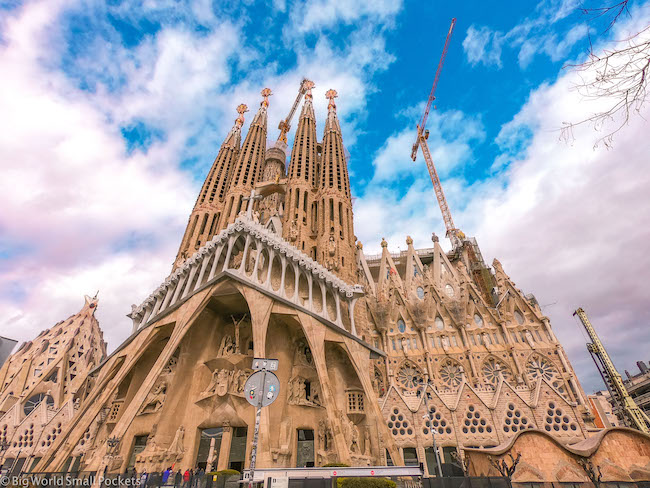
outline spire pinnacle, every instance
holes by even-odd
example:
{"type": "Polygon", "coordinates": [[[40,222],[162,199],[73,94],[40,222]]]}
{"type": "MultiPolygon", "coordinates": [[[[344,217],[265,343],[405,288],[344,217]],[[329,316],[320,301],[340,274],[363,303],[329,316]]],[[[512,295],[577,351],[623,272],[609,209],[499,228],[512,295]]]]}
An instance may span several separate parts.
{"type": "Polygon", "coordinates": [[[336,111],[336,105],[333,99],[338,97],[336,90],[332,89],[331,89],[326,92],[325,96],[329,99],[328,110],[329,111],[336,111]]]}
{"type": "Polygon", "coordinates": [[[303,83],[303,86],[305,91],[305,95],[304,95],[306,100],[312,100],[313,98],[311,91],[315,86],[315,84],[313,81],[305,79],[303,83]]]}
{"type": "Polygon", "coordinates": [[[263,95],[263,100],[261,103],[264,107],[268,107],[269,106],[269,102],[268,97],[272,95],[272,92],[270,88],[264,88],[261,92],[262,97],[263,95]]]}
{"type": "Polygon", "coordinates": [[[237,111],[239,115],[236,119],[235,122],[235,126],[239,128],[243,127],[244,121],[244,113],[248,112],[248,108],[246,104],[241,104],[237,106],[236,111],[237,111]]]}

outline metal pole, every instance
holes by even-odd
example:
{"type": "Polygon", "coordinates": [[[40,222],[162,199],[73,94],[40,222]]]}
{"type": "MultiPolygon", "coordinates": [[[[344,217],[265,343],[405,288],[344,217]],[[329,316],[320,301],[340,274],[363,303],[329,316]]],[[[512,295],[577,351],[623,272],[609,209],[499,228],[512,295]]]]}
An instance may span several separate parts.
{"type": "Polygon", "coordinates": [[[427,414],[430,422],[429,427],[432,437],[434,454],[436,458],[436,462],[437,466],[438,476],[442,478],[441,461],[439,453],[437,447],[433,425],[433,419],[432,414],[428,406],[426,386],[431,384],[430,380],[428,380],[426,385],[423,386],[423,395],[425,406],[427,410],[427,414]]]}
{"type": "Polygon", "coordinates": [[[258,404],[256,407],[255,422],[254,433],[252,443],[250,467],[249,468],[250,477],[249,482],[249,488],[253,488],[253,483],[256,460],[257,448],[261,415],[262,403],[265,386],[266,374],[266,370],[263,370],[264,373],[262,378],[260,395],[259,393],[258,398],[259,396],[258,404]]]}

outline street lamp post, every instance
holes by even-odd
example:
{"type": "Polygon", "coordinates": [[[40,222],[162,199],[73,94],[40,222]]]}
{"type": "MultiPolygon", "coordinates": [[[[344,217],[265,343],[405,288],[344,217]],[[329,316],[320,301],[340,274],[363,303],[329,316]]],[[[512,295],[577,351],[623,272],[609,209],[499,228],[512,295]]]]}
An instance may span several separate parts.
{"type": "Polygon", "coordinates": [[[423,418],[429,418],[429,429],[431,433],[432,437],[434,454],[436,459],[437,469],[439,477],[442,477],[441,462],[440,456],[437,447],[434,428],[433,427],[433,418],[432,413],[428,406],[427,395],[427,386],[432,386],[430,380],[427,380],[425,384],[423,379],[423,388],[422,392],[427,413],[423,418]]]}

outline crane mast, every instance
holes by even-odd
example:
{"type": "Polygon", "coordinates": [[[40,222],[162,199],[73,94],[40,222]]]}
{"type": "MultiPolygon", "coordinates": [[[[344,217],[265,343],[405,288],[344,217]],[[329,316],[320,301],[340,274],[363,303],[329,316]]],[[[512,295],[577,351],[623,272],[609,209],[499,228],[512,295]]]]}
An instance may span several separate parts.
{"type": "Polygon", "coordinates": [[[291,125],[291,121],[300,102],[300,101],[306,92],[311,89],[315,86],[314,82],[305,78],[301,82],[298,94],[291,108],[289,113],[285,119],[280,122],[278,128],[281,130],[278,140],[286,144],[287,140],[286,134],[289,132],[291,125]]]}
{"type": "Polygon", "coordinates": [[[413,144],[411,157],[414,162],[417,158],[418,147],[421,147],[443,218],[446,229],[447,235],[451,241],[453,250],[459,249],[462,244],[462,240],[465,236],[460,230],[455,227],[440,181],[427,144],[428,132],[426,129],[426,124],[432,103],[435,99],[435,93],[438,83],[443,65],[446,57],[452,33],[456,22],[456,18],[452,18],[450,27],[446,38],[441,57],[436,72],[425,110],[417,127],[417,135],[415,143],[413,144]]]}
{"type": "Polygon", "coordinates": [[[616,369],[590,321],[582,308],[578,308],[574,313],[580,319],[592,342],[587,345],[588,350],[598,365],[599,362],[602,367],[601,374],[617,408],[623,414],[625,423],[629,426],[645,433],[650,433],[650,419],[638,406],[629,394],[624,384],[621,376],[616,369]]]}

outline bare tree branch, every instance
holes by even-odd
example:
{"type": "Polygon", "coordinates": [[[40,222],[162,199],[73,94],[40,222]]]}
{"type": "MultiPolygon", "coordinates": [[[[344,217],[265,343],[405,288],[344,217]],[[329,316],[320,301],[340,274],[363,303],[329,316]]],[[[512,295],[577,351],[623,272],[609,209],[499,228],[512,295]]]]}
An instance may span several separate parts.
{"type": "MultiPolygon", "coordinates": [[[[601,142],[608,148],[612,145],[614,135],[629,123],[631,116],[638,115],[648,99],[648,78],[650,67],[650,24],[627,38],[612,42],[614,48],[606,49],[601,53],[594,52],[591,35],[588,36],[589,44],[588,60],[580,64],[564,66],[575,72],[580,80],[573,88],[586,100],[601,101],[605,107],[578,122],[563,122],[560,139],[567,141],[574,140],[574,127],[587,124],[592,125],[597,132],[603,130],[607,133],[595,143],[594,148],[601,142]]],[[[619,0],[616,4],[600,7],[583,7],[579,10],[591,17],[590,22],[607,17],[608,23],[604,33],[610,31],[623,15],[631,16],[628,6],[629,0],[619,0]]]]}

